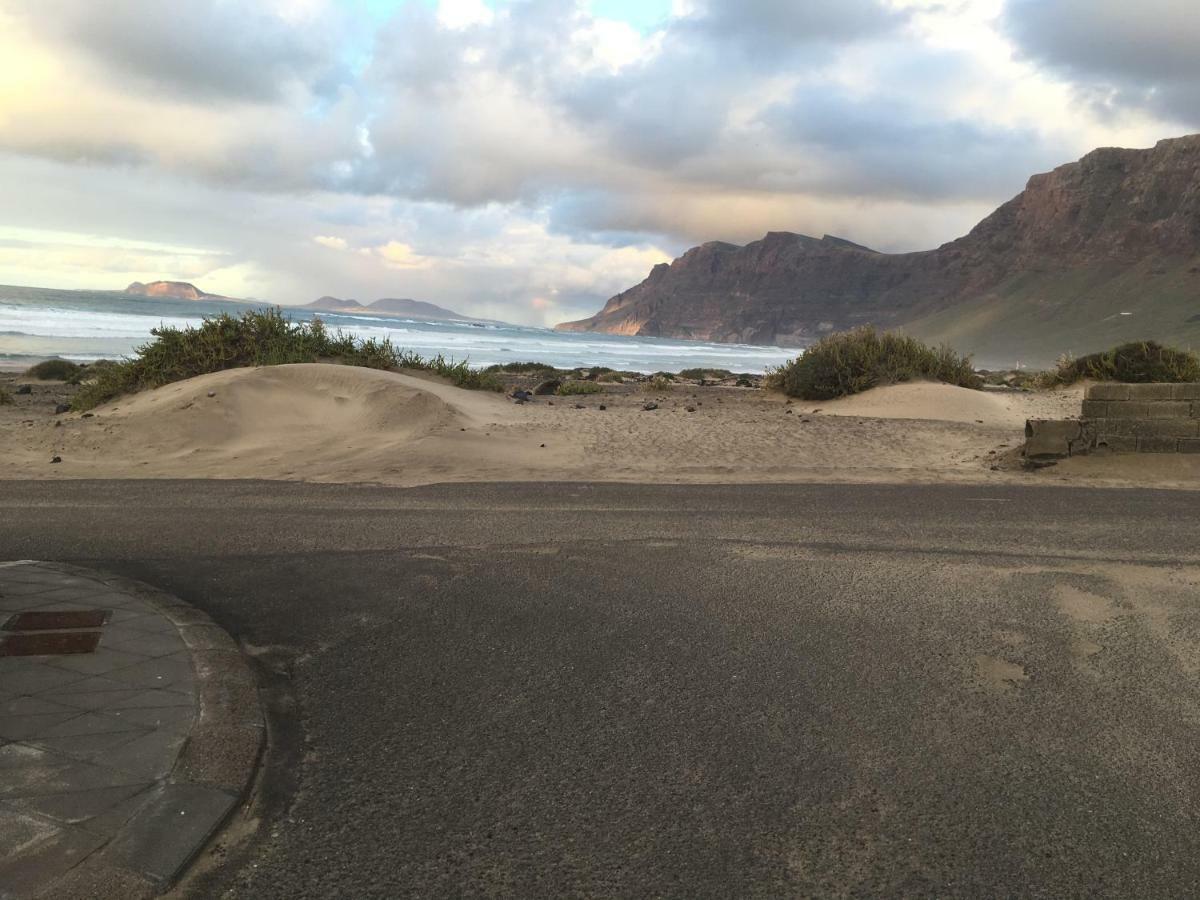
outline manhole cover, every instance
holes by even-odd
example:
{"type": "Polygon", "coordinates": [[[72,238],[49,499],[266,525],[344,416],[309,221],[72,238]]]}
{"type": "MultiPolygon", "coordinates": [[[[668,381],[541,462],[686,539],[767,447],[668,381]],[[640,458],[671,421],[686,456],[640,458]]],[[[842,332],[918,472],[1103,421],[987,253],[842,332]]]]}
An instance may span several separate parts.
{"type": "Polygon", "coordinates": [[[100,632],[43,632],[39,633],[14,634],[0,638],[0,657],[19,656],[82,654],[95,652],[101,636],[100,632]]]}
{"type": "Polygon", "coordinates": [[[19,613],[10,617],[3,627],[6,631],[40,631],[70,629],[95,628],[103,626],[109,615],[109,610],[98,609],[93,610],[59,611],[34,611],[19,613]]]}

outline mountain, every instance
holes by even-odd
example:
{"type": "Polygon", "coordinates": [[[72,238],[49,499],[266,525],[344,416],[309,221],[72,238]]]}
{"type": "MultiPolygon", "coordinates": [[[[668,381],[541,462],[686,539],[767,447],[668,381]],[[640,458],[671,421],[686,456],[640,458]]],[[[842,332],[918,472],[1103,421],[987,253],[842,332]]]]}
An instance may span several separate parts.
{"type": "Polygon", "coordinates": [[[474,318],[441,307],[431,303],[409,299],[391,298],[383,298],[368,304],[362,304],[355,300],[325,296],[301,308],[329,312],[385,315],[439,321],[452,321],[483,324],[504,324],[488,320],[474,318]]]}
{"type": "Polygon", "coordinates": [[[901,329],[927,340],[948,342],[986,364],[1045,363],[1064,352],[1084,353],[1130,339],[1150,338],[1200,346],[1200,134],[1161,141],[1152,149],[1099,148],[1075,162],[1032,177],[1023,192],[996,210],[965,236],[933,250],[902,254],[879,253],[840,238],[774,233],[745,246],[716,242],[693,248],[672,263],[656,266],[644,282],[614,297],[592,318],[556,326],[563,331],[591,331],[724,341],[804,346],[823,334],[865,324],[901,329]]]}
{"type": "Polygon", "coordinates": [[[133,294],[144,296],[185,300],[226,301],[232,299],[219,295],[206,293],[190,283],[174,281],[155,281],[150,283],[134,282],[124,289],[124,293],[133,294]]]}

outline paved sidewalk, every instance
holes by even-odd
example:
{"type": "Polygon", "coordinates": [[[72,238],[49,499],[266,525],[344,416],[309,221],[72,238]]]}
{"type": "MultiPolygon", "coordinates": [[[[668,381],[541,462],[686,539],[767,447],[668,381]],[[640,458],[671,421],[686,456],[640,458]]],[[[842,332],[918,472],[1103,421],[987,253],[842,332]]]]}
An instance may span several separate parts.
{"type": "Polygon", "coordinates": [[[231,639],[198,610],[143,585],[58,564],[0,562],[0,898],[149,896],[170,885],[239,802],[248,787],[263,740],[263,719],[250,669],[231,639]],[[71,617],[47,614],[70,611],[86,615],[71,617]]]}

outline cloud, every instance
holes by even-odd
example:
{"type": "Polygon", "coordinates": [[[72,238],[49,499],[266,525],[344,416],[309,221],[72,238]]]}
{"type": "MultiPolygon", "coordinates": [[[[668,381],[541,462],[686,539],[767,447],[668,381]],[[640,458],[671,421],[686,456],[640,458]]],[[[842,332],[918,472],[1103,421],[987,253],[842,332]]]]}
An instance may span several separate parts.
{"type": "Polygon", "coordinates": [[[93,249],[106,234],[144,246],[147,239],[203,251],[157,257],[183,274],[211,264],[203,287],[221,293],[299,303],[320,294],[423,297],[481,316],[539,322],[584,313],[644,277],[651,266],[705,239],[750,241],[773,229],[836,234],[886,250],[920,249],[957,236],[1021,187],[1027,177],[1102,144],[1146,145],[1169,133],[1195,97],[1195,17],[1185,5],[1149,0],[1140,17],[1110,3],[1040,2],[981,3],[935,0],[675,0],[671,14],[637,24],[595,16],[586,0],[407,0],[378,19],[352,15],[362,6],[340,0],[0,1],[0,186],[9,225],[88,233],[89,239],[9,248],[10,280],[17,259],[46,284],[57,260],[76,279],[93,260],[98,284],[112,278],[93,249]]]}
{"type": "Polygon", "coordinates": [[[314,243],[329,249],[341,251],[348,249],[349,245],[347,241],[340,237],[332,236],[318,235],[313,238],[314,243]]]}
{"type": "Polygon", "coordinates": [[[102,4],[89,0],[18,0],[15,7],[34,33],[80,53],[100,71],[133,88],[211,100],[226,99],[262,102],[279,99],[293,82],[312,83],[326,75],[333,62],[327,29],[315,20],[315,11],[297,18],[281,14],[284,10],[262,3],[233,3],[223,0],[106,0],[102,4]]]}
{"type": "Polygon", "coordinates": [[[1149,109],[1175,118],[1191,127],[1200,127],[1200,20],[1194,0],[1079,0],[1008,0],[1003,19],[1007,31],[1026,58],[1068,77],[1097,109],[1149,109]]]}

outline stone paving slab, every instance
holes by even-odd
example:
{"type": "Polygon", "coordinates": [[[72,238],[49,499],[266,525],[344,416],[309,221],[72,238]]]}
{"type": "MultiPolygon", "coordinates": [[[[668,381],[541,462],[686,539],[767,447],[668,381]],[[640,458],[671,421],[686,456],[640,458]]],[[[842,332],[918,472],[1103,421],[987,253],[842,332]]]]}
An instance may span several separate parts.
{"type": "Polygon", "coordinates": [[[2,629],[16,613],[103,609],[108,612],[101,633],[95,652],[63,655],[0,656],[0,900],[40,897],[110,896],[102,885],[118,886],[121,898],[149,896],[169,887],[244,796],[261,753],[265,724],[251,670],[229,636],[198,610],[140,584],[60,564],[19,562],[0,564],[0,654],[11,631],[2,629]]]}

